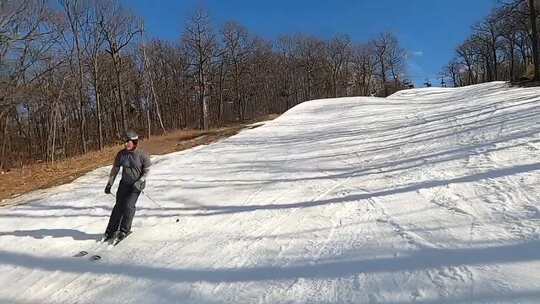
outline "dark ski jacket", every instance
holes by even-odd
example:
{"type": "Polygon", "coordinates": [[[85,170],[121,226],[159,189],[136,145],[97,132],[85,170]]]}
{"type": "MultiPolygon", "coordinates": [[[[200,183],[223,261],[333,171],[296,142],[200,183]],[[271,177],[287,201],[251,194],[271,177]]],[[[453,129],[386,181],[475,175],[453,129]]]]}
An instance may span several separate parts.
{"type": "Polygon", "coordinates": [[[142,178],[146,178],[148,174],[151,163],[149,156],[145,152],[141,150],[137,149],[131,151],[124,149],[119,151],[114,161],[113,166],[111,170],[108,183],[112,186],[121,166],[122,170],[122,177],[120,183],[129,185],[133,185],[136,181],[142,178]]]}

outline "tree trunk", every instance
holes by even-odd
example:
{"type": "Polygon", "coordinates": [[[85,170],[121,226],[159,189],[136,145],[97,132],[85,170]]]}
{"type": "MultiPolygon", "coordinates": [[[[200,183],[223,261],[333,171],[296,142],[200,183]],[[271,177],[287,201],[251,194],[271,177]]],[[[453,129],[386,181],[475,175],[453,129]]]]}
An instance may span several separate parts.
{"type": "Polygon", "coordinates": [[[533,53],[534,75],[534,80],[536,81],[540,80],[540,70],[538,48],[538,35],[536,23],[537,15],[534,0],[529,0],[529,10],[530,8],[529,20],[531,27],[531,40],[533,53]]]}
{"type": "Polygon", "coordinates": [[[237,113],[239,121],[244,121],[245,117],[244,107],[244,103],[241,94],[240,89],[239,70],[238,63],[234,61],[234,88],[235,98],[237,99],[238,105],[238,113],[237,113]]]}
{"type": "Polygon", "coordinates": [[[511,59],[510,66],[510,74],[509,72],[510,80],[511,82],[515,81],[514,69],[515,64],[514,47],[514,42],[511,42],[510,47],[510,55],[511,59]]]}
{"type": "Polygon", "coordinates": [[[101,99],[99,85],[99,67],[97,58],[93,58],[93,71],[94,85],[94,89],[96,104],[96,109],[98,128],[98,147],[100,151],[102,150],[104,145],[103,142],[103,128],[102,124],[101,103],[101,99]]]}
{"type": "Polygon", "coordinates": [[[224,61],[222,60],[220,65],[219,88],[219,115],[218,120],[220,124],[224,124],[224,93],[223,89],[224,77],[224,68],[223,70],[224,61]]]}
{"type": "Polygon", "coordinates": [[[382,60],[381,64],[382,78],[382,83],[384,90],[384,97],[387,97],[388,95],[388,89],[386,85],[386,75],[385,68],[386,68],[384,63],[382,60]]]}
{"type": "Polygon", "coordinates": [[[82,144],[83,154],[87,153],[86,136],[85,137],[86,127],[86,117],[84,107],[84,99],[82,90],[84,78],[83,80],[83,72],[81,54],[78,35],[76,30],[74,30],[76,50],[77,50],[78,77],[78,81],[77,85],[78,87],[78,92],[80,112],[80,136],[82,144]]]}
{"type": "Polygon", "coordinates": [[[56,134],[58,115],[58,111],[59,113],[58,107],[58,103],[56,103],[54,111],[53,120],[52,136],[51,151],[51,163],[55,164],[54,163],[55,159],[56,145],[56,134]]]}
{"type": "Polygon", "coordinates": [[[121,114],[122,126],[124,132],[128,130],[127,115],[125,105],[122,97],[121,76],[121,59],[118,53],[119,52],[113,51],[112,58],[113,56],[113,62],[115,73],[116,80],[117,84],[117,96],[120,107],[121,114]]]}
{"type": "Polygon", "coordinates": [[[6,159],[5,154],[7,142],[8,135],[7,130],[8,132],[9,115],[6,114],[5,121],[5,123],[3,133],[3,139],[1,152],[0,156],[0,169],[4,169],[4,168],[6,164],[6,159]]]}
{"type": "MultiPolygon", "coordinates": [[[[143,42],[142,48],[144,59],[144,65],[147,78],[148,78],[153,98],[156,108],[156,112],[161,129],[162,127],[163,134],[167,133],[166,132],[163,122],[160,110],[160,108],[152,76],[150,73],[147,57],[146,51],[146,47],[144,43],[144,26],[141,34],[143,42]]],[[[150,125],[147,126],[149,126],[148,130],[150,137],[150,125]]],[[[149,104],[147,104],[147,107],[149,107],[149,104]]]]}
{"type": "Polygon", "coordinates": [[[498,67],[497,58],[495,41],[493,42],[492,53],[494,66],[493,73],[493,80],[497,81],[498,79],[498,67]]]}
{"type": "Polygon", "coordinates": [[[148,100],[148,96],[147,95],[146,102],[146,107],[147,125],[147,139],[150,139],[151,135],[151,123],[150,108],[150,104],[148,100]]]}
{"type": "Polygon", "coordinates": [[[153,81],[151,77],[151,75],[147,75],[150,77],[150,84],[154,102],[156,108],[156,112],[160,126],[164,135],[166,132],[166,130],[164,126],[162,118],[159,104],[153,81]]]}
{"type": "Polygon", "coordinates": [[[336,72],[333,72],[332,79],[334,91],[333,93],[335,99],[336,98],[338,97],[338,74],[337,70],[336,72]]]}

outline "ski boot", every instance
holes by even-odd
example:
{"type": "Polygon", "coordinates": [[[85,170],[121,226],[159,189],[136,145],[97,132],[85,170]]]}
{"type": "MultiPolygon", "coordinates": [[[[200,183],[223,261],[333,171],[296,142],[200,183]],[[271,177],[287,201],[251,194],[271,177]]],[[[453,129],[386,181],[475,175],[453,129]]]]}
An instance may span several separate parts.
{"type": "Polygon", "coordinates": [[[116,245],[126,238],[128,236],[131,234],[131,231],[127,232],[128,233],[122,231],[118,232],[115,240],[114,245],[116,245]]]}
{"type": "Polygon", "coordinates": [[[110,233],[106,232],[102,237],[101,242],[106,243],[111,243],[113,242],[115,238],[115,234],[114,233],[110,233]]]}

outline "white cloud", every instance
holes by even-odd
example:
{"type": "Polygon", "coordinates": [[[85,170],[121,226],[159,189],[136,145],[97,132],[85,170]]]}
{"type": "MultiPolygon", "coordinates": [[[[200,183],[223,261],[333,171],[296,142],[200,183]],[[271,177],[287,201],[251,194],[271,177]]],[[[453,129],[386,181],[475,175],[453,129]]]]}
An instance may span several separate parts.
{"type": "Polygon", "coordinates": [[[422,51],[414,51],[411,53],[415,56],[423,56],[424,52],[422,51]]]}

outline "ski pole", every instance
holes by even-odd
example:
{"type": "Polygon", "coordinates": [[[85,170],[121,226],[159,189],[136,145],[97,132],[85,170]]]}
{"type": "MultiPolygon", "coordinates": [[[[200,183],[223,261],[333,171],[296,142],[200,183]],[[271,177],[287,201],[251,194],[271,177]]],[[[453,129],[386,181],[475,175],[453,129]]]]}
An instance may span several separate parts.
{"type": "MultiPolygon", "coordinates": [[[[143,191],[141,191],[142,193],[156,205],[160,208],[162,209],[163,207],[143,191]]],[[[115,197],[115,194],[111,193],[109,194],[114,197],[115,197]]],[[[176,218],[176,222],[179,222],[179,218],[176,218]]]]}
{"type": "Polygon", "coordinates": [[[156,205],[160,208],[164,208],[163,207],[148,195],[143,191],[141,191],[142,193],[156,205]]]}
{"type": "MultiPolygon", "coordinates": [[[[156,205],[161,209],[163,209],[162,205],[161,205],[158,203],[143,191],[141,191],[142,193],[156,205]]],[[[179,218],[176,218],[176,222],[178,223],[179,222],[179,218]]]]}
{"type": "MultiPolygon", "coordinates": [[[[162,206],[149,196],[143,191],[140,192],[142,193],[149,199],[157,206],[160,208],[164,208],[162,206]]],[[[115,194],[111,193],[108,193],[112,196],[115,197],[115,194]]]]}

